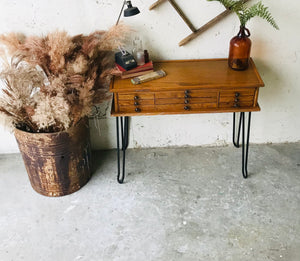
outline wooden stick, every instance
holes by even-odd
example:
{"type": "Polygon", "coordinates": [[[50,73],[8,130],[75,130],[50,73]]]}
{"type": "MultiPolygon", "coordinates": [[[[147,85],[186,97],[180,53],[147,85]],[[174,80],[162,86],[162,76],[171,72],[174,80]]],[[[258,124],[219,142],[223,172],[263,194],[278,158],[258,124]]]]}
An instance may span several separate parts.
{"type": "Polygon", "coordinates": [[[191,30],[192,32],[196,32],[197,30],[190,21],[180,8],[176,3],[174,0],[168,0],[170,3],[181,17],[191,30]]]}
{"type": "Polygon", "coordinates": [[[150,10],[154,9],[156,7],[164,2],[168,1],[166,0],[159,0],[157,1],[150,6],[149,9],[150,10]]]}
{"type": "Polygon", "coordinates": [[[175,2],[174,0],[159,0],[150,6],[149,10],[151,10],[153,9],[164,2],[169,1],[170,3],[177,12],[188,26],[191,30],[192,32],[196,32],[197,30],[190,21],[180,8],[175,2]]]}
{"type": "MultiPolygon", "coordinates": [[[[226,10],[214,18],[198,29],[187,37],[183,39],[183,40],[179,42],[179,46],[182,46],[186,44],[197,37],[198,36],[203,32],[207,30],[207,29],[215,24],[224,18],[231,13],[231,10],[226,9],[226,10]]],[[[245,0],[245,2],[251,1],[249,0],[245,0]]]]}
{"type": "Polygon", "coordinates": [[[207,30],[210,27],[218,22],[224,18],[229,14],[232,12],[230,10],[226,10],[219,15],[214,18],[198,29],[193,33],[189,35],[189,36],[185,38],[181,41],[179,42],[179,46],[182,46],[186,44],[197,37],[198,36],[203,32],[207,30]]]}
{"type": "MultiPolygon", "coordinates": [[[[214,18],[198,29],[196,29],[177,4],[176,4],[174,0],[158,0],[150,6],[149,10],[153,9],[157,6],[167,1],[171,4],[181,17],[184,21],[189,27],[192,31],[193,33],[179,42],[179,46],[182,46],[194,39],[209,28],[224,18],[229,14],[231,13],[231,10],[226,10],[214,18]]],[[[247,2],[251,0],[249,0],[244,0],[244,2],[247,2]]]]}

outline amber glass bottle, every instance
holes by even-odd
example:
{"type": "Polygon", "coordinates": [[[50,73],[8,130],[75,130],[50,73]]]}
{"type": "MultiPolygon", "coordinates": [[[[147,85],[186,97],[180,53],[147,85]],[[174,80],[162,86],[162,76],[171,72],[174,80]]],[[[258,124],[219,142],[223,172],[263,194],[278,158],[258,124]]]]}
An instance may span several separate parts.
{"type": "Polygon", "coordinates": [[[229,67],[235,70],[245,70],[248,68],[250,56],[251,44],[251,40],[249,39],[250,33],[248,29],[242,26],[241,25],[239,33],[236,36],[231,39],[230,44],[229,56],[228,61],[229,67]]]}

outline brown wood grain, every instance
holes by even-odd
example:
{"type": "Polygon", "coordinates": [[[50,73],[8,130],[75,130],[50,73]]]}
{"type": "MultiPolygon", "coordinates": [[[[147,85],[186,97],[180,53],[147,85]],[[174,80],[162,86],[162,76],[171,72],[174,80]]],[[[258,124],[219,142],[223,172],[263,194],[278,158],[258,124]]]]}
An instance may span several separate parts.
{"type": "Polygon", "coordinates": [[[142,105],[136,106],[132,105],[128,105],[122,106],[124,105],[119,105],[119,111],[122,113],[130,114],[134,113],[136,115],[143,115],[145,113],[154,113],[154,115],[156,111],[156,107],[153,105],[142,105]],[[142,111],[139,112],[136,112],[135,109],[138,108],[142,111]]]}
{"type": "Polygon", "coordinates": [[[231,97],[235,97],[235,94],[239,93],[239,97],[248,96],[253,96],[255,92],[256,88],[246,88],[244,89],[227,90],[222,90],[220,93],[220,97],[228,96],[231,97]]]}
{"type": "Polygon", "coordinates": [[[207,59],[203,60],[164,61],[154,63],[154,67],[164,69],[167,73],[166,77],[142,84],[137,86],[132,84],[127,80],[113,79],[110,90],[116,94],[114,102],[119,104],[112,111],[112,116],[153,115],[177,114],[200,113],[218,112],[257,111],[260,109],[257,103],[258,92],[258,88],[265,86],[257,71],[254,63],[251,58],[249,69],[245,71],[235,71],[229,68],[227,63],[227,59],[207,59]]]}
{"type": "Polygon", "coordinates": [[[141,100],[154,99],[154,93],[147,93],[135,92],[132,92],[128,93],[119,93],[118,96],[119,100],[134,100],[136,96],[137,100],[141,100]]]}
{"type": "MultiPolygon", "coordinates": [[[[229,101],[227,102],[221,102],[219,103],[219,107],[220,109],[227,108],[234,108],[235,103],[233,101],[229,101]]],[[[245,108],[247,107],[252,108],[253,104],[253,99],[249,100],[251,101],[241,101],[238,103],[240,107],[241,108],[245,108]]],[[[251,112],[251,109],[250,110],[251,112]]]]}
{"type": "Polygon", "coordinates": [[[136,106],[141,105],[154,105],[154,99],[144,100],[142,100],[136,101],[132,99],[133,100],[120,100],[119,103],[120,106],[135,105],[135,103],[139,104],[136,106]]]}
{"type": "Polygon", "coordinates": [[[254,95],[254,102],[253,106],[257,106],[255,105],[259,102],[258,101],[259,87],[258,89],[257,87],[254,95]]]}
{"type": "Polygon", "coordinates": [[[167,73],[166,77],[158,79],[135,86],[131,82],[129,78],[124,80],[115,78],[111,86],[110,91],[119,93],[128,92],[141,92],[170,91],[183,91],[187,89],[215,89],[221,86],[224,90],[228,89],[237,88],[262,87],[265,86],[256,70],[254,63],[251,58],[248,70],[242,71],[235,71],[229,68],[228,65],[227,59],[208,59],[206,60],[197,60],[167,61],[155,62],[153,66],[157,69],[162,69],[167,73]]]}
{"type": "Polygon", "coordinates": [[[182,91],[176,91],[162,92],[158,92],[155,94],[155,98],[157,99],[174,98],[185,98],[186,95],[192,98],[198,98],[213,97],[217,97],[217,93],[216,91],[206,90],[196,90],[187,88],[186,90],[182,91]],[[187,91],[188,92],[187,94],[185,92],[187,91]]]}
{"type": "Polygon", "coordinates": [[[155,100],[155,104],[187,104],[185,105],[194,104],[211,103],[217,103],[217,95],[216,97],[212,97],[198,98],[180,99],[172,98],[174,99],[157,99],[155,100]]]}
{"type": "MultiPolygon", "coordinates": [[[[226,96],[222,96],[219,101],[220,103],[225,102],[231,102],[233,103],[235,99],[235,97],[226,96]]],[[[253,102],[254,100],[254,96],[244,96],[239,98],[239,102],[249,102],[249,101],[253,102]]]]}
{"type": "Polygon", "coordinates": [[[216,113],[247,112],[252,111],[252,112],[256,111],[260,111],[260,109],[259,105],[258,105],[254,107],[252,105],[248,107],[235,108],[231,107],[214,108],[210,108],[200,109],[189,111],[180,110],[176,111],[166,111],[168,110],[160,111],[154,110],[155,107],[151,106],[149,107],[145,110],[142,108],[141,112],[137,113],[132,108],[131,110],[115,112],[114,110],[111,111],[111,115],[116,117],[125,116],[149,116],[166,115],[185,114],[189,114],[210,113],[216,113]]]}

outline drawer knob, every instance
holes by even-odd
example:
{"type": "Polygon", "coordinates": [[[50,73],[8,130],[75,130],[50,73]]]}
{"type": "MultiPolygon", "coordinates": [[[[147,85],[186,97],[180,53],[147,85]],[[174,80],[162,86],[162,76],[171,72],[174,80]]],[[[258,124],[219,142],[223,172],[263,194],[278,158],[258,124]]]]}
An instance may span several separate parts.
{"type": "Polygon", "coordinates": [[[189,106],[185,106],[184,109],[185,110],[190,110],[190,107],[189,106]]]}
{"type": "Polygon", "coordinates": [[[139,98],[140,97],[136,96],[135,95],[134,100],[138,100],[139,98]]]}
{"type": "Polygon", "coordinates": [[[135,112],[141,112],[141,109],[139,108],[135,108],[135,112]]]}
{"type": "Polygon", "coordinates": [[[185,104],[189,104],[189,100],[185,100],[184,102],[185,104]]]}
{"type": "Polygon", "coordinates": [[[189,90],[185,90],[185,92],[184,92],[186,95],[190,93],[190,91],[189,90]]]}
{"type": "Polygon", "coordinates": [[[240,95],[239,91],[238,93],[237,91],[235,94],[235,97],[239,97],[240,95]]]}
{"type": "Polygon", "coordinates": [[[236,108],[240,107],[241,106],[237,103],[235,103],[234,106],[236,108]]]}
{"type": "Polygon", "coordinates": [[[136,100],[134,103],[135,106],[138,106],[139,104],[136,100]]]}
{"type": "Polygon", "coordinates": [[[190,98],[190,96],[186,94],[185,97],[185,99],[190,98]]]}
{"type": "Polygon", "coordinates": [[[237,98],[236,97],[234,101],[236,102],[239,102],[239,99],[237,98]]]}

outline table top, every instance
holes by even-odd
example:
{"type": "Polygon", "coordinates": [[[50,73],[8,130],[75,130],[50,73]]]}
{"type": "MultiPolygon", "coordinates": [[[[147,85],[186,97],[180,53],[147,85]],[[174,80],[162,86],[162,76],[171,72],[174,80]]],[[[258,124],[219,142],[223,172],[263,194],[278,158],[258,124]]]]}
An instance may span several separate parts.
{"type": "Polygon", "coordinates": [[[111,84],[110,91],[113,92],[125,92],[138,90],[141,91],[162,91],[171,89],[174,90],[182,90],[188,88],[199,87],[207,89],[220,87],[225,88],[233,88],[237,87],[241,88],[246,87],[263,87],[264,84],[260,76],[252,59],[250,59],[249,69],[242,71],[235,71],[228,67],[228,59],[203,59],[201,60],[180,60],[155,62],[154,65],[155,70],[163,69],[166,72],[167,76],[162,78],[137,85],[133,85],[130,79],[124,79],[114,78],[111,84]]]}

